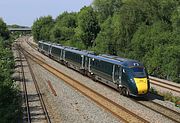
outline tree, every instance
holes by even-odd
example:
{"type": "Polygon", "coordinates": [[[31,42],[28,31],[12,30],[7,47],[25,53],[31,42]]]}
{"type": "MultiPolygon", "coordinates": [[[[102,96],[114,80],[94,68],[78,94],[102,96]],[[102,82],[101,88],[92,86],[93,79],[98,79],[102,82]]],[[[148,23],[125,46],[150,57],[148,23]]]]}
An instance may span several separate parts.
{"type": "Polygon", "coordinates": [[[51,39],[53,42],[57,42],[62,44],[64,42],[69,40],[73,40],[73,38],[75,34],[75,29],[77,26],[77,13],[72,13],[74,12],[70,13],[64,12],[64,13],[58,16],[55,21],[55,24],[52,30],[51,31],[51,39]]]}
{"type": "Polygon", "coordinates": [[[114,51],[115,53],[115,49],[113,45],[114,44],[112,40],[113,40],[112,34],[113,34],[112,22],[112,18],[110,16],[101,26],[101,30],[98,34],[96,39],[93,45],[93,46],[92,50],[96,52],[97,53],[104,53],[111,54],[115,54],[114,51]]]}
{"type": "Polygon", "coordinates": [[[51,41],[54,42],[62,44],[64,40],[65,41],[72,40],[75,33],[74,28],[63,27],[55,26],[54,27],[51,31],[51,41]]]}
{"type": "Polygon", "coordinates": [[[76,33],[79,34],[80,39],[84,44],[87,47],[85,48],[91,47],[96,37],[100,30],[100,25],[99,27],[98,21],[96,17],[96,13],[94,11],[92,7],[83,7],[78,14],[78,29],[76,33]]]}
{"type": "Polygon", "coordinates": [[[50,31],[54,25],[54,22],[51,16],[47,16],[45,17],[41,17],[34,22],[32,28],[32,32],[33,36],[36,41],[43,40],[50,40],[50,31]]]}
{"type": "MultiPolygon", "coordinates": [[[[3,22],[1,22],[0,31],[1,29],[0,42],[0,114],[1,122],[5,123],[8,122],[18,122],[18,117],[21,112],[21,97],[19,92],[17,88],[15,88],[14,83],[12,79],[12,70],[14,67],[14,62],[13,55],[11,51],[7,46],[11,45],[6,43],[10,43],[10,41],[7,41],[8,35],[6,24],[3,22]],[[6,40],[6,41],[3,40],[7,39],[6,40]],[[4,31],[6,32],[3,32],[4,31]],[[2,36],[4,37],[1,37],[2,36]]],[[[10,40],[9,38],[8,40],[10,40]]]]}
{"type": "Polygon", "coordinates": [[[180,6],[178,6],[174,11],[172,14],[171,19],[173,29],[176,33],[180,34],[180,6]]]}
{"type": "Polygon", "coordinates": [[[56,18],[56,20],[55,20],[57,25],[60,26],[71,28],[76,28],[77,26],[77,13],[73,12],[69,13],[67,12],[65,12],[63,13],[56,18]]]}
{"type": "Polygon", "coordinates": [[[180,73],[180,69],[179,65],[180,61],[180,45],[176,45],[172,44],[174,45],[166,45],[162,46],[162,45],[155,48],[150,52],[147,53],[143,59],[143,61],[146,61],[145,64],[148,68],[150,74],[154,76],[172,81],[179,83],[180,83],[180,79],[179,77],[180,73]]]}
{"type": "Polygon", "coordinates": [[[4,24],[4,22],[0,17],[0,37],[1,37],[6,40],[9,38],[9,32],[7,27],[5,22],[4,24]]]}
{"type": "Polygon", "coordinates": [[[144,24],[141,25],[134,35],[131,41],[130,48],[130,54],[129,52],[130,57],[135,59],[142,60],[142,59],[146,54],[152,50],[157,46],[163,45],[169,43],[171,43],[171,40],[169,38],[171,37],[171,33],[172,32],[168,31],[170,27],[167,24],[160,21],[158,22],[157,22],[151,26],[148,26],[144,24]]]}
{"type": "Polygon", "coordinates": [[[101,23],[102,22],[108,18],[110,16],[111,16],[116,12],[120,11],[121,6],[123,5],[122,0],[94,0],[93,4],[93,8],[98,12],[99,19],[101,23]]]}
{"type": "MultiPolygon", "coordinates": [[[[180,77],[179,76],[179,67],[178,63],[180,58],[179,59],[180,35],[180,1],[176,0],[94,0],[92,6],[82,8],[79,13],[71,13],[65,12],[57,17],[55,25],[51,32],[51,39],[62,44],[77,47],[83,49],[93,50],[97,53],[106,53],[115,55],[119,55],[121,57],[127,57],[132,59],[136,59],[142,62],[147,66],[149,73],[151,73],[155,76],[171,80],[178,82],[180,77]]],[[[41,39],[45,37],[49,33],[42,33],[47,31],[47,30],[40,32],[39,29],[44,28],[46,24],[42,27],[37,27],[41,24],[40,22],[35,30],[38,38],[41,39]],[[41,36],[41,33],[46,34],[41,36]]]]}

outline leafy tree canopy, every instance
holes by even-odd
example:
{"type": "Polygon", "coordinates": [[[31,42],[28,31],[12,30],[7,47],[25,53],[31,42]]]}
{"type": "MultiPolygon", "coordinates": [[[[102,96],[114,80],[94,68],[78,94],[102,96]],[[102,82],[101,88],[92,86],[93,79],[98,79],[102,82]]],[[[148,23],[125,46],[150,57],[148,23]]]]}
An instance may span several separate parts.
{"type": "Polygon", "coordinates": [[[93,5],[94,9],[99,13],[98,16],[101,22],[108,18],[110,16],[111,16],[116,12],[120,11],[120,9],[123,3],[122,4],[122,0],[94,0],[93,5]]]}
{"type": "Polygon", "coordinates": [[[52,41],[57,42],[66,45],[77,47],[83,49],[93,50],[97,53],[106,53],[139,60],[147,66],[149,73],[155,76],[179,82],[180,74],[178,64],[180,58],[178,54],[179,54],[180,41],[179,33],[180,34],[180,0],[94,0],[91,6],[87,7],[83,7],[78,13],[71,13],[65,12],[57,17],[53,28],[47,28],[51,24],[43,24],[42,22],[38,22],[40,19],[35,22],[34,37],[39,40],[40,39],[49,39],[49,34],[52,41]]]}
{"type": "Polygon", "coordinates": [[[0,17],[0,37],[1,37],[6,40],[7,39],[9,38],[9,33],[8,29],[6,25],[6,23],[4,23],[4,22],[0,17]]]}
{"type": "Polygon", "coordinates": [[[79,36],[82,41],[85,45],[87,47],[91,47],[96,37],[100,30],[100,25],[99,27],[98,21],[96,17],[96,13],[94,11],[92,7],[83,7],[80,11],[78,15],[78,26],[79,36]]]}
{"type": "Polygon", "coordinates": [[[34,23],[32,27],[32,31],[34,38],[36,41],[41,40],[50,40],[50,31],[54,25],[54,21],[51,16],[44,16],[46,17],[41,17],[37,19],[34,23]]]}

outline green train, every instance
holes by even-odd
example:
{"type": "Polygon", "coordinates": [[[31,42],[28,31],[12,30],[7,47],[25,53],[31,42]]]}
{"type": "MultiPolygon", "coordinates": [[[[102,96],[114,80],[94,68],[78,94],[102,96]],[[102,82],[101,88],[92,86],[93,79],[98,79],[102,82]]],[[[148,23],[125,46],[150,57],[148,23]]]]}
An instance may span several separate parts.
{"type": "Polygon", "coordinates": [[[84,50],[79,50],[75,48],[71,47],[68,47],[56,44],[46,43],[48,42],[39,41],[38,46],[38,50],[44,54],[63,64],[80,72],[81,73],[90,77],[95,81],[99,81],[113,88],[117,89],[120,93],[120,94],[128,96],[130,95],[135,96],[144,96],[149,93],[150,85],[147,71],[143,64],[135,60],[128,59],[124,58],[121,58],[117,56],[108,55],[104,54],[100,55],[95,55],[97,54],[84,50]]]}

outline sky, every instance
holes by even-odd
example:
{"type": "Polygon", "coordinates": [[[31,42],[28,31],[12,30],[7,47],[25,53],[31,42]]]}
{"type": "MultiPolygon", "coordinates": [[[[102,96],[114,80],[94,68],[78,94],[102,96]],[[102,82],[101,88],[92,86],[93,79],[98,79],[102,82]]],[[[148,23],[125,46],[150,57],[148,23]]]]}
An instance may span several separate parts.
{"type": "Polygon", "coordinates": [[[89,6],[93,1],[94,0],[59,0],[55,1],[51,0],[0,0],[0,16],[4,21],[6,24],[10,25],[15,24],[23,26],[32,26],[33,22],[38,18],[42,16],[45,16],[50,15],[54,18],[55,18],[62,13],[66,11],[71,12],[78,12],[81,8],[85,6],[89,6]]]}

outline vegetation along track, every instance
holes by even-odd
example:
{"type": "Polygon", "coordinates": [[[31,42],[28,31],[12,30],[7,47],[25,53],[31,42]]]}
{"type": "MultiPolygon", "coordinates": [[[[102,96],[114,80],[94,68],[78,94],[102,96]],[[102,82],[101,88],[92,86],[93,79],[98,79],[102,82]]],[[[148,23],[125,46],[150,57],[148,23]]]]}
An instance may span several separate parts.
{"type": "Polygon", "coordinates": [[[27,117],[26,118],[28,123],[31,123],[31,117],[29,104],[27,90],[26,81],[24,71],[23,65],[22,60],[23,62],[22,53],[21,54],[20,50],[17,46],[18,51],[17,49],[19,55],[21,70],[22,77],[21,81],[23,85],[24,99],[26,110],[27,117]]]}
{"type": "Polygon", "coordinates": [[[56,76],[64,81],[72,87],[79,91],[80,92],[84,95],[92,100],[113,114],[121,120],[125,122],[139,122],[137,123],[144,122],[149,122],[147,121],[141,117],[132,112],[118,104],[114,102],[100,94],[88,87],[84,85],[65,74],[53,67],[49,65],[43,61],[36,57],[32,55],[28,52],[24,50],[28,56],[30,58],[44,68],[56,76]]]}
{"type": "Polygon", "coordinates": [[[151,100],[140,100],[142,101],[138,100],[132,98],[133,102],[134,100],[135,102],[140,104],[148,108],[149,109],[150,109],[166,117],[174,122],[180,123],[180,113],[173,110],[158,103],[154,102],[151,100]]]}
{"type": "MultiPolygon", "coordinates": [[[[153,84],[161,87],[164,88],[171,90],[175,92],[180,93],[180,87],[172,84],[170,84],[174,82],[164,83],[166,82],[163,82],[167,80],[164,80],[153,77],[150,76],[149,79],[151,84],[153,84]]],[[[37,50],[37,46],[39,45],[36,45],[28,41],[27,42],[33,49],[37,50]]]]}
{"type": "MultiPolygon", "coordinates": [[[[45,118],[47,122],[47,123],[51,123],[50,117],[49,117],[47,109],[41,94],[39,87],[34,74],[30,63],[27,56],[26,55],[22,49],[22,48],[19,47],[19,49],[23,54],[27,62],[31,75],[36,89],[39,99],[43,112],[45,116],[45,118]]],[[[32,121],[30,120],[31,121],[27,123],[29,123],[32,121]]]]}

